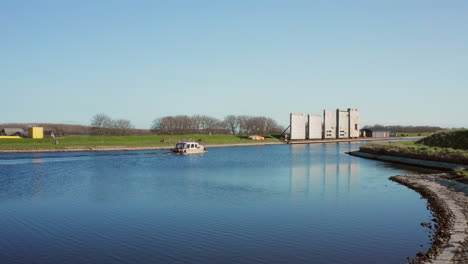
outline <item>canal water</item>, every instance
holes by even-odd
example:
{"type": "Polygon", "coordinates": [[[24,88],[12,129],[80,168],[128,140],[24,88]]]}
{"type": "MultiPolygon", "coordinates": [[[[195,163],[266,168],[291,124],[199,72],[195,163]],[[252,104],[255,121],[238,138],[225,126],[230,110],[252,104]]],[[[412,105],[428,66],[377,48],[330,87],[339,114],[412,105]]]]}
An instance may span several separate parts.
{"type": "Polygon", "coordinates": [[[406,263],[406,257],[414,257],[418,251],[426,251],[430,245],[430,230],[419,224],[432,218],[426,202],[415,192],[388,180],[389,176],[408,173],[408,168],[395,167],[382,162],[357,158],[343,153],[359,148],[359,143],[290,145],[212,148],[205,154],[188,156],[168,155],[166,150],[117,152],[0,154],[0,263],[406,263]]]}

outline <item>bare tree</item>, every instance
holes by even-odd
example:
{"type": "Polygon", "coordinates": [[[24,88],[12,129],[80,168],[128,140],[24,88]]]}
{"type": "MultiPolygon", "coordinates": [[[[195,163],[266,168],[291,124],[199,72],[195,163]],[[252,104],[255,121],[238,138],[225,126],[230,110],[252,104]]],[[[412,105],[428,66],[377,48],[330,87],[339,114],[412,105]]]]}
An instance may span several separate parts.
{"type": "Polygon", "coordinates": [[[238,133],[239,129],[239,121],[237,117],[233,115],[229,115],[224,118],[224,124],[227,130],[228,129],[231,133],[231,134],[235,135],[238,133]]]}
{"type": "Polygon", "coordinates": [[[103,113],[99,113],[94,116],[91,122],[91,125],[93,133],[102,136],[111,134],[110,133],[110,131],[112,127],[112,120],[110,117],[103,113]]]}
{"type": "Polygon", "coordinates": [[[112,131],[111,131],[113,135],[126,136],[130,135],[131,134],[131,130],[135,128],[134,127],[130,121],[125,119],[118,119],[116,120],[112,120],[112,131]]]}

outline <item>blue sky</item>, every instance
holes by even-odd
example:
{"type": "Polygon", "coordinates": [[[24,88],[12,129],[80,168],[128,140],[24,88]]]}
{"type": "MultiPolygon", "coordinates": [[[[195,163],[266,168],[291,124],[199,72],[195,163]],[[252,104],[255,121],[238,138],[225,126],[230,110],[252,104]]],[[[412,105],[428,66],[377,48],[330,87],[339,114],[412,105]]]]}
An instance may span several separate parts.
{"type": "Polygon", "coordinates": [[[393,0],[345,1],[276,1],[257,0],[235,1],[81,1],[0,1],[0,71],[1,107],[0,122],[52,122],[88,124],[94,114],[103,112],[114,118],[130,119],[137,128],[148,128],[154,119],[165,115],[202,114],[220,118],[230,114],[262,115],[271,117],[287,125],[290,112],[321,113],[322,109],[360,108],[362,124],[437,125],[447,127],[468,127],[468,1],[393,0]]]}

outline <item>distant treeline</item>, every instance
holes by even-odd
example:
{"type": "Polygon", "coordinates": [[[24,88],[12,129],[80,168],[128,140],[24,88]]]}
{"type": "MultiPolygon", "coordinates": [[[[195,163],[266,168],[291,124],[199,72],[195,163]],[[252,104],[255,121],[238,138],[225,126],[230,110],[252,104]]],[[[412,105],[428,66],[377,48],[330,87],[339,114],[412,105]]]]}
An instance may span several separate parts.
{"type": "Polygon", "coordinates": [[[232,134],[236,135],[269,134],[276,134],[281,133],[282,127],[278,125],[276,121],[271,118],[259,116],[251,116],[241,115],[237,116],[233,115],[229,115],[222,120],[208,116],[200,115],[189,116],[183,115],[179,115],[177,116],[168,116],[160,118],[154,120],[151,129],[154,133],[159,134],[175,135],[178,134],[232,134]]]}
{"type": "Polygon", "coordinates": [[[390,126],[380,125],[376,124],[378,125],[369,126],[365,126],[362,128],[366,129],[383,130],[387,130],[391,132],[410,133],[428,133],[437,132],[449,129],[436,126],[402,126],[396,125],[390,126]]]}
{"type": "Polygon", "coordinates": [[[168,116],[155,119],[150,129],[135,129],[130,120],[122,119],[114,119],[105,114],[102,113],[94,115],[89,126],[85,125],[60,124],[48,123],[8,123],[0,124],[0,128],[19,128],[26,130],[30,127],[37,126],[44,127],[45,131],[53,132],[56,137],[76,135],[122,136],[127,135],[153,135],[157,134],[162,135],[195,134],[219,134],[250,135],[257,134],[261,135],[274,134],[278,134],[282,132],[283,128],[276,123],[276,121],[271,118],[259,116],[250,116],[242,115],[238,116],[232,115],[227,116],[223,120],[203,115],[185,116],[187,115],[168,116]]]}

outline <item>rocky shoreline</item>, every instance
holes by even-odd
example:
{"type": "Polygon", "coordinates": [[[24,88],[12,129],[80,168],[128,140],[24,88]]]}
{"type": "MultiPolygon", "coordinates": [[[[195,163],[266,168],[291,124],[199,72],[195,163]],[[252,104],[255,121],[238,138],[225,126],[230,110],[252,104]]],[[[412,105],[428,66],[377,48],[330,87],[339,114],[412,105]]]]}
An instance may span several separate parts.
{"type": "Polygon", "coordinates": [[[432,220],[436,223],[422,223],[420,224],[434,230],[432,247],[426,253],[420,252],[417,253],[418,258],[414,259],[408,258],[411,263],[419,264],[426,263],[440,264],[445,263],[455,264],[468,263],[468,196],[464,194],[468,191],[468,185],[454,180],[450,174],[444,173],[438,174],[427,174],[401,175],[390,177],[390,180],[400,183],[420,193],[424,198],[428,200],[428,207],[432,211],[435,218],[432,220]]]}

